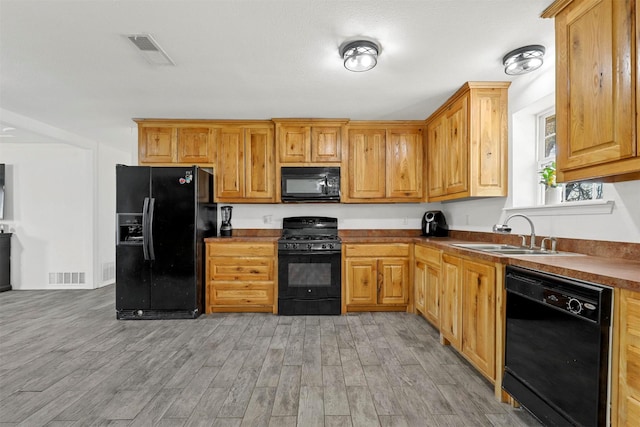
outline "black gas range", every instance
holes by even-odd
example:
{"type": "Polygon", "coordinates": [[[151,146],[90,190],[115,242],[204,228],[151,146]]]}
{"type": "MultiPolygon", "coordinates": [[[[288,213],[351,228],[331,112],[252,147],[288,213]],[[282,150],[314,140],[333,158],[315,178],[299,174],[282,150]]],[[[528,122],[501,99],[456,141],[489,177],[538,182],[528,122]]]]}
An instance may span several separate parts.
{"type": "Polygon", "coordinates": [[[337,218],[304,216],[284,218],[282,236],[278,243],[278,312],[282,315],[301,315],[312,314],[339,315],[341,311],[341,241],[338,237],[337,218]]]}

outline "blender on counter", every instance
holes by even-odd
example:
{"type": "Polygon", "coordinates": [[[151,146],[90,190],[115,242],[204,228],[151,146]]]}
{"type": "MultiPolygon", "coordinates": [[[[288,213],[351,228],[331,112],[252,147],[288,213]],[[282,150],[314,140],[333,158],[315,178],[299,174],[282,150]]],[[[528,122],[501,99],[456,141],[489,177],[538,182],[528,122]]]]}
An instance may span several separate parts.
{"type": "Polygon", "coordinates": [[[232,236],[232,226],[231,224],[232,212],[233,206],[221,206],[221,219],[220,236],[232,236]]]}

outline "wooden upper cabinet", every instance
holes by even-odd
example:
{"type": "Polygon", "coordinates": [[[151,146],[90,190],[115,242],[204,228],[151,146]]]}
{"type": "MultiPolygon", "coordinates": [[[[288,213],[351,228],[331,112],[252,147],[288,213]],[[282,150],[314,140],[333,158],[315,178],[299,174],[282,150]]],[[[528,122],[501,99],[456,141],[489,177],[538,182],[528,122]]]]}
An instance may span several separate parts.
{"type": "Polygon", "coordinates": [[[446,117],[443,115],[427,123],[426,149],[427,159],[427,193],[429,198],[446,195],[448,190],[445,185],[446,173],[445,160],[446,162],[447,144],[448,138],[446,117]]]}
{"type": "Polygon", "coordinates": [[[635,112],[638,107],[637,82],[638,35],[635,1],[609,0],[593,0],[575,1],[564,0],[554,2],[541,16],[548,18],[555,17],[556,43],[556,133],[558,178],[561,182],[600,178],[606,181],[640,179],[640,156],[637,137],[638,120],[635,112]]]}
{"type": "Polygon", "coordinates": [[[418,202],[424,200],[424,171],[423,162],[424,156],[422,126],[411,122],[406,123],[382,122],[364,122],[349,127],[348,134],[348,169],[348,182],[345,201],[355,203],[404,202],[418,202]]]}
{"type": "Polygon", "coordinates": [[[186,164],[210,165],[214,163],[215,153],[215,146],[210,127],[205,123],[199,126],[195,122],[191,123],[166,121],[166,122],[159,121],[155,123],[144,122],[138,121],[139,138],[138,145],[139,163],[144,164],[154,163],[161,164],[169,164],[173,163],[186,164]]]}
{"type": "Polygon", "coordinates": [[[445,115],[445,128],[447,133],[446,140],[446,146],[441,148],[441,152],[443,156],[445,174],[444,179],[446,194],[454,194],[467,192],[469,187],[469,159],[468,126],[468,96],[464,96],[454,103],[445,115]]]}
{"type": "Polygon", "coordinates": [[[341,127],[334,126],[322,127],[317,127],[313,126],[311,130],[311,162],[317,163],[330,162],[341,162],[341,147],[342,131],[341,127]]]}
{"type": "Polygon", "coordinates": [[[386,161],[387,187],[386,196],[392,198],[414,198],[419,201],[423,196],[423,177],[424,173],[423,162],[423,148],[422,133],[418,132],[413,129],[408,130],[400,129],[389,129],[387,132],[388,139],[386,145],[387,150],[386,157],[386,161]]]}
{"type": "Polygon", "coordinates": [[[176,129],[172,127],[147,127],[139,126],[138,130],[139,136],[138,151],[139,163],[171,163],[176,161],[176,129]]]}
{"type": "Polygon", "coordinates": [[[275,172],[273,131],[270,124],[252,126],[248,125],[233,125],[223,126],[215,130],[217,158],[216,173],[216,200],[222,202],[238,202],[269,203],[275,201],[275,172]]]}
{"type": "Polygon", "coordinates": [[[278,143],[279,159],[281,163],[304,163],[310,161],[310,126],[287,126],[281,128],[278,138],[278,143]]]}
{"type": "Polygon", "coordinates": [[[177,163],[183,163],[202,164],[213,163],[215,150],[213,138],[210,137],[210,129],[206,127],[199,128],[177,128],[177,163]]]}
{"type": "Polygon", "coordinates": [[[507,195],[508,164],[507,153],[508,142],[507,121],[507,107],[509,82],[467,82],[441,107],[426,120],[427,136],[426,134],[427,196],[429,201],[439,201],[471,197],[503,197],[507,195]]]}
{"type": "Polygon", "coordinates": [[[263,199],[267,201],[273,201],[275,196],[274,151],[273,136],[273,132],[271,128],[246,128],[244,131],[246,155],[245,174],[246,174],[245,185],[245,197],[248,199],[263,199]]]}
{"type": "Polygon", "coordinates": [[[377,199],[385,197],[385,179],[386,143],[386,131],[383,129],[349,129],[349,149],[348,166],[349,187],[348,196],[352,199],[377,199]]]}
{"type": "Polygon", "coordinates": [[[274,119],[276,126],[276,133],[278,164],[310,165],[328,163],[340,163],[342,151],[342,137],[343,127],[347,120],[343,119],[274,119]]]}
{"type": "Polygon", "coordinates": [[[244,187],[245,169],[244,164],[245,153],[243,133],[242,128],[231,127],[216,130],[216,149],[217,153],[216,178],[216,189],[215,196],[219,199],[229,199],[242,198],[244,195],[244,187]]]}

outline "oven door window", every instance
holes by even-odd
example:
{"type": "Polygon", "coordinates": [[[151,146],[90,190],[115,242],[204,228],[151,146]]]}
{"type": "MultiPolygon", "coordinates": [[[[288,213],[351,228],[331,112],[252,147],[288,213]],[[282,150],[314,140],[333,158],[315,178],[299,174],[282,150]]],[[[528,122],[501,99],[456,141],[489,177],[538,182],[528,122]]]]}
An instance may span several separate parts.
{"type": "Polygon", "coordinates": [[[303,254],[288,253],[279,252],[278,265],[279,297],[312,298],[323,298],[340,296],[341,292],[341,253],[303,254]]]}
{"type": "Polygon", "coordinates": [[[288,287],[306,287],[310,286],[319,287],[331,287],[331,279],[332,263],[319,263],[293,262],[287,265],[288,269],[288,287]]]}

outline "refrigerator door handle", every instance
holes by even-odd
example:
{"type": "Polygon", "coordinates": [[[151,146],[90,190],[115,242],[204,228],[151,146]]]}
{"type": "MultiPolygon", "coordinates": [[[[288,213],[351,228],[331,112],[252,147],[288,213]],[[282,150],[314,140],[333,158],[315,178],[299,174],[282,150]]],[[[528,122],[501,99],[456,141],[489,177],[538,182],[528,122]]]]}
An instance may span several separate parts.
{"type": "Polygon", "coordinates": [[[145,197],[143,204],[142,229],[143,242],[142,243],[144,258],[145,261],[150,260],[149,253],[149,227],[148,229],[149,221],[148,219],[149,215],[149,198],[145,197]]]}
{"type": "Polygon", "coordinates": [[[154,218],[155,198],[151,198],[149,205],[149,227],[148,231],[149,231],[148,245],[149,259],[151,260],[155,260],[154,244],[153,237],[153,226],[154,218]]]}

